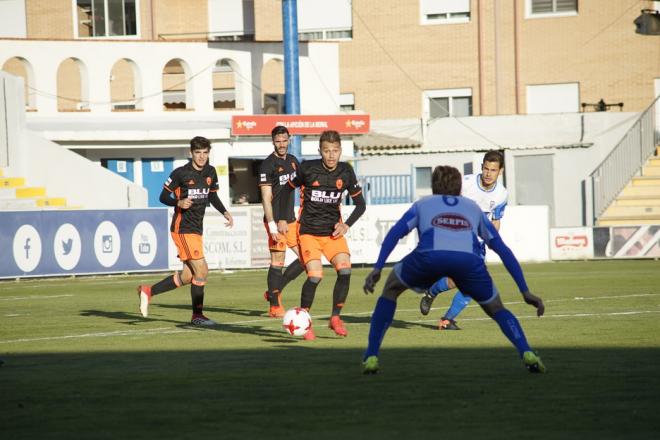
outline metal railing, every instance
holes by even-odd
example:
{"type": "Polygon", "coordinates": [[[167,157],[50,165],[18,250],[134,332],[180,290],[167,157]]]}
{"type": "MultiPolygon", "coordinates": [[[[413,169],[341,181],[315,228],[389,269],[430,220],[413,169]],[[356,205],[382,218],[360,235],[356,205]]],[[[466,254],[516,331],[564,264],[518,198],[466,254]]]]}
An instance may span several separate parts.
{"type": "Polygon", "coordinates": [[[382,204],[409,203],[413,201],[413,183],[411,175],[380,175],[378,176],[364,176],[360,179],[363,186],[363,190],[367,204],[371,204],[375,205],[382,204]]]}
{"type": "Polygon", "coordinates": [[[598,219],[630,180],[639,172],[646,161],[654,152],[656,144],[660,141],[660,134],[656,125],[656,106],[660,106],[660,95],[653,102],[641,115],[610,153],[590,175],[593,201],[593,223],[598,219]]]}

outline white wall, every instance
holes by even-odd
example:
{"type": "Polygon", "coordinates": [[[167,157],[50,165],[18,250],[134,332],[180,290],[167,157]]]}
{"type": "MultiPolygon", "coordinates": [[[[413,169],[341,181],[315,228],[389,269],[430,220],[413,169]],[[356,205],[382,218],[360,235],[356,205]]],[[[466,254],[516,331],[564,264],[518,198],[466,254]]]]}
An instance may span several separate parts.
{"type": "Polygon", "coordinates": [[[0,87],[4,90],[0,94],[0,115],[3,119],[0,123],[0,161],[0,167],[6,167],[9,169],[4,174],[10,177],[11,169],[20,171],[20,163],[17,159],[22,144],[25,124],[24,99],[24,83],[23,79],[0,71],[0,87]],[[15,111],[15,109],[20,109],[20,111],[15,111]]]}
{"type": "Polygon", "coordinates": [[[139,185],[135,184],[112,172],[91,162],[85,158],[54,143],[31,133],[27,133],[23,159],[28,165],[29,172],[23,174],[31,186],[45,186],[50,196],[66,197],[67,205],[91,209],[147,208],[147,191],[139,185]]]}
{"type": "Polygon", "coordinates": [[[26,21],[25,0],[0,0],[0,37],[21,38],[26,38],[27,34],[26,29],[26,21]]]}
{"type": "MultiPolygon", "coordinates": [[[[176,114],[183,118],[182,114],[191,113],[196,115],[239,114],[251,114],[260,112],[261,67],[272,57],[282,58],[282,43],[162,42],[147,42],[94,40],[66,41],[24,40],[13,40],[9,43],[0,40],[0,65],[12,57],[19,56],[27,60],[35,74],[34,85],[36,89],[35,106],[40,116],[62,116],[57,111],[57,71],[62,61],[72,57],[80,60],[87,72],[89,108],[92,116],[100,114],[109,118],[119,119],[125,118],[125,114],[112,112],[109,77],[113,65],[120,59],[131,59],[137,66],[141,87],[143,112],[136,112],[131,115],[134,120],[155,115],[176,114]],[[213,109],[212,78],[213,68],[220,59],[232,59],[237,70],[237,90],[243,90],[243,110],[217,112],[213,109]],[[175,58],[183,60],[188,69],[188,106],[193,112],[168,112],[163,110],[162,99],[162,70],[166,63],[175,58]]],[[[301,111],[308,114],[331,114],[338,112],[339,90],[339,62],[338,45],[334,43],[300,43],[300,61],[301,111]]],[[[90,116],[83,113],[74,113],[75,117],[83,119],[90,116]]]]}

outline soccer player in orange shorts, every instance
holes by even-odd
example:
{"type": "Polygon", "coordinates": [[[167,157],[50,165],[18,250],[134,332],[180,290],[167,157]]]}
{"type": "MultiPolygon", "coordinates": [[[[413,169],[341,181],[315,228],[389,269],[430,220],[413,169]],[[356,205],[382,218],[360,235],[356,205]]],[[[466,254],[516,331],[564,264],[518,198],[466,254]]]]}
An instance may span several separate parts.
{"type": "Polygon", "coordinates": [[[175,208],[170,230],[172,238],[177,248],[179,257],[183,264],[183,269],[153,285],[138,285],[139,309],[144,317],[148,316],[148,307],[153,296],[169,291],[186,284],[191,284],[192,313],[191,324],[198,326],[212,326],[217,324],[203,314],[204,290],[208,273],[208,266],[204,256],[202,239],[203,221],[208,202],[226,218],[228,228],[233,226],[233,218],[217,196],[218,180],[215,168],[209,165],[210,142],[206,138],[198,136],[190,141],[191,161],[187,164],[174,170],[166,182],[160,196],[161,203],[175,208]]]}
{"type": "MultiPolygon", "coordinates": [[[[329,326],[338,336],[347,336],[347,332],[339,315],[349,293],[351,270],[350,253],[345,236],[351,227],[366,210],[366,203],[354,171],[350,164],[340,161],[342,149],[340,134],[335,131],[325,131],[320,135],[319,148],[321,159],[304,161],[289,183],[289,188],[301,187],[301,208],[298,232],[300,255],[307,272],[307,279],[302,287],[301,298],[301,307],[309,310],[312,305],[317,287],[323,277],[322,255],[334,266],[337,276],[333,292],[333,304],[329,326]],[[355,208],[346,221],[342,221],[340,208],[342,197],[346,190],[355,204],[355,208]]],[[[314,332],[311,328],[303,337],[308,340],[316,339],[314,332]]]]}
{"type": "Polygon", "coordinates": [[[304,268],[301,262],[297,259],[291,263],[282,274],[287,247],[291,249],[295,254],[299,255],[297,239],[297,224],[293,204],[294,192],[286,190],[290,176],[294,174],[300,165],[296,157],[288,153],[290,138],[288,129],[283,126],[275,126],[271,132],[274,151],[261,163],[259,173],[259,183],[262,199],[262,205],[264,212],[264,223],[268,237],[268,244],[271,260],[267,278],[267,290],[263,296],[270,302],[269,316],[280,318],[284,316],[284,310],[281,300],[281,293],[285,286],[303,272],[304,268]],[[286,210],[281,210],[281,197],[288,197],[286,210]],[[283,233],[279,232],[278,226],[283,229],[283,233]]]}

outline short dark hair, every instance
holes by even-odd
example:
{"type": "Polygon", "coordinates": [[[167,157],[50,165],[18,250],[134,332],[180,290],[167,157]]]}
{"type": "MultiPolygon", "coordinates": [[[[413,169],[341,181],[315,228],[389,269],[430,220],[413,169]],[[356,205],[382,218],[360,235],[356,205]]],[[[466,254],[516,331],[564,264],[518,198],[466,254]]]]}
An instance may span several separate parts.
{"type": "Polygon", "coordinates": [[[210,141],[206,138],[201,136],[197,136],[193,138],[192,138],[190,142],[190,151],[207,149],[209,150],[211,149],[211,145],[210,141]]]}
{"type": "Polygon", "coordinates": [[[326,130],[321,133],[319,141],[319,148],[320,148],[323,142],[334,143],[339,143],[341,146],[341,139],[340,135],[337,131],[333,130],[326,130]]]}
{"type": "Polygon", "coordinates": [[[278,125],[273,128],[271,132],[271,137],[273,141],[277,135],[285,134],[290,137],[290,133],[286,127],[281,125],[278,125]]]}
{"type": "Polygon", "coordinates": [[[497,150],[490,150],[485,153],[482,164],[483,163],[488,162],[498,162],[500,168],[504,168],[504,156],[502,152],[497,150]]]}
{"type": "Polygon", "coordinates": [[[462,186],[462,178],[460,172],[456,168],[449,166],[436,166],[433,172],[432,179],[432,190],[433,194],[451,195],[456,196],[460,195],[462,186]]]}

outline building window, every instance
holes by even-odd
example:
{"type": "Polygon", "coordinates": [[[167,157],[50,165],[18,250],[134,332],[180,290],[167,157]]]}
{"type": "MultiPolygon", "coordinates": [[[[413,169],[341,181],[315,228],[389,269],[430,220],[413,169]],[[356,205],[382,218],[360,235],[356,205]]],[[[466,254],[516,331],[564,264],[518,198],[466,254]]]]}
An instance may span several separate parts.
{"type": "Polygon", "coordinates": [[[139,33],[139,24],[138,13],[139,7],[138,0],[75,0],[76,28],[76,32],[77,38],[97,38],[136,37],[139,33]]]}
{"type": "Polygon", "coordinates": [[[578,11],[578,4],[577,0],[527,0],[527,5],[528,17],[566,16],[576,15],[578,11]]]}
{"type": "Polygon", "coordinates": [[[254,41],[255,26],[254,13],[254,0],[207,0],[209,27],[209,37],[216,41],[254,41]]]}
{"type": "Polygon", "coordinates": [[[420,0],[420,18],[421,24],[441,24],[466,23],[470,21],[470,0],[420,0]]]}
{"type": "Polygon", "coordinates": [[[445,89],[428,91],[424,92],[424,117],[429,120],[446,117],[461,117],[472,116],[472,91],[468,88],[463,89],[445,89]]]}
{"type": "Polygon", "coordinates": [[[353,93],[346,93],[344,94],[340,94],[339,100],[340,110],[342,112],[350,112],[355,110],[355,102],[353,93]]]}
{"type": "Polygon", "coordinates": [[[352,0],[331,1],[325,0],[306,0],[297,2],[297,13],[299,37],[300,41],[323,40],[350,40],[352,37],[352,0]]]}
{"type": "Polygon", "coordinates": [[[323,29],[322,30],[308,31],[302,31],[298,33],[299,39],[301,41],[307,41],[338,40],[348,40],[352,39],[352,29],[337,29],[333,30],[323,29]]]}
{"type": "Polygon", "coordinates": [[[430,167],[415,167],[415,187],[417,190],[422,189],[427,189],[431,188],[432,168],[430,167]]]}
{"type": "Polygon", "coordinates": [[[560,84],[527,85],[526,90],[527,114],[533,114],[558,113],[576,113],[580,111],[579,83],[562,83],[560,84]]]}

